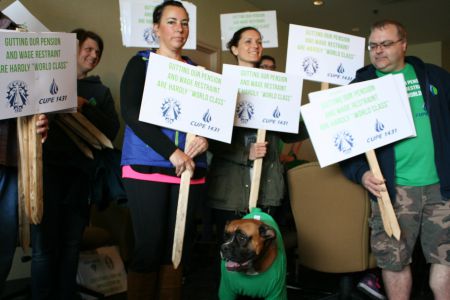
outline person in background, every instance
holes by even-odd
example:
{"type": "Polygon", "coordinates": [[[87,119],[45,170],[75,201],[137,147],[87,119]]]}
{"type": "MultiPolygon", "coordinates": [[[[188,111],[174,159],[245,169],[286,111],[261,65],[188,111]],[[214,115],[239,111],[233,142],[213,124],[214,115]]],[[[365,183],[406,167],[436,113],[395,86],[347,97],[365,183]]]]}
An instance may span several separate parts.
{"type": "Polygon", "coordinates": [[[146,50],[140,52],[130,60],[124,72],[121,83],[121,111],[126,124],[122,153],[122,176],[130,210],[133,227],[135,244],[128,270],[128,299],[181,299],[182,267],[173,268],[171,260],[181,174],[188,169],[192,174],[187,212],[183,254],[183,262],[194,237],[190,233],[194,228],[194,214],[197,204],[204,194],[204,186],[206,171],[206,152],[209,142],[203,137],[196,136],[189,146],[185,147],[186,133],[139,121],[139,116],[149,56],[157,54],[179,61],[195,65],[189,58],[180,54],[189,34],[189,15],[180,1],[166,1],[155,7],[153,14],[153,30],[159,39],[160,47],[155,51],[146,50]]]}
{"type": "MultiPolygon", "coordinates": [[[[41,224],[32,225],[32,261],[31,265],[32,283],[32,299],[73,299],[76,294],[76,278],[81,241],[83,232],[89,220],[89,198],[91,181],[94,175],[95,165],[94,161],[86,157],[57,123],[53,121],[52,129],[49,133],[48,140],[44,146],[43,153],[44,210],[41,224]]],[[[100,36],[93,32],[82,29],[73,30],[78,39],[77,70],[78,111],[84,115],[88,120],[111,140],[115,138],[120,126],[114,102],[109,88],[101,83],[99,76],[87,76],[99,63],[103,52],[103,42],[100,36]]]]}
{"type": "Polygon", "coordinates": [[[448,250],[450,246],[450,109],[450,74],[442,68],[424,62],[416,57],[406,56],[407,44],[407,34],[403,25],[393,20],[383,20],[373,24],[368,41],[368,47],[370,58],[372,64],[358,70],[354,82],[359,82],[384,76],[388,74],[403,74],[405,81],[417,136],[399,141],[377,149],[376,153],[384,179],[377,179],[370,170],[367,162],[363,155],[341,162],[342,169],[348,178],[364,186],[370,193],[372,199],[371,234],[371,248],[382,271],[382,277],[388,298],[397,300],[410,299],[412,286],[411,257],[416,241],[420,239],[422,250],[426,260],[431,265],[429,284],[436,300],[450,299],[450,256],[448,250]],[[384,183],[390,196],[401,230],[401,236],[399,241],[388,236],[384,231],[378,207],[376,202],[384,188],[384,183]]]}
{"type": "MultiPolygon", "coordinates": [[[[213,156],[207,178],[208,182],[208,195],[207,204],[212,210],[212,218],[215,223],[217,239],[221,240],[226,222],[234,219],[238,219],[248,213],[252,166],[255,159],[264,158],[262,169],[259,195],[257,205],[269,214],[274,214],[276,209],[280,206],[284,193],[283,167],[279,159],[279,146],[280,138],[287,142],[295,142],[308,137],[304,123],[300,123],[299,134],[290,134],[267,131],[265,142],[256,143],[256,136],[257,130],[239,127],[234,128],[231,144],[214,141],[210,141],[210,150],[213,156]]],[[[239,66],[254,68],[258,67],[263,49],[260,31],[252,27],[244,27],[235,32],[227,46],[230,51],[236,58],[239,66]]]]}
{"type": "MultiPolygon", "coordinates": [[[[4,120],[0,120],[0,242],[0,298],[2,293],[5,283],[11,268],[14,255],[17,246],[18,236],[18,187],[17,182],[18,171],[17,167],[18,159],[17,155],[18,151],[18,147],[16,121],[18,119],[8,119],[4,120]]],[[[48,125],[48,120],[46,116],[41,113],[36,124],[38,134],[42,135],[41,142],[43,143],[47,137],[48,125]]],[[[0,11],[0,29],[15,30],[18,26],[2,13],[0,11]]]]}
{"type": "Polygon", "coordinates": [[[269,55],[262,55],[260,60],[258,64],[258,67],[262,69],[274,71],[276,70],[276,63],[275,58],[269,55]]]}

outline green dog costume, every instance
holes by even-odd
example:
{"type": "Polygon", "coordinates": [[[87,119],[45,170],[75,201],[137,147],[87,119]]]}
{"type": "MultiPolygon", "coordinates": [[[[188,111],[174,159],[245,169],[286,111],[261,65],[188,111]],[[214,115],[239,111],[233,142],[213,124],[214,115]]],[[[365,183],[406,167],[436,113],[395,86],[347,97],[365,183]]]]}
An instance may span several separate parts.
{"type": "Polygon", "coordinates": [[[278,226],[271,216],[263,212],[258,208],[254,208],[250,213],[243,217],[243,219],[254,219],[259,220],[274,228],[276,234],[277,252],[277,256],[272,265],[265,272],[254,275],[250,275],[240,272],[228,271],[225,266],[225,261],[222,261],[221,268],[221,279],[219,291],[219,300],[232,300],[236,299],[238,295],[253,297],[258,298],[263,298],[267,300],[287,300],[286,279],[286,257],[281,233],[278,226]]]}

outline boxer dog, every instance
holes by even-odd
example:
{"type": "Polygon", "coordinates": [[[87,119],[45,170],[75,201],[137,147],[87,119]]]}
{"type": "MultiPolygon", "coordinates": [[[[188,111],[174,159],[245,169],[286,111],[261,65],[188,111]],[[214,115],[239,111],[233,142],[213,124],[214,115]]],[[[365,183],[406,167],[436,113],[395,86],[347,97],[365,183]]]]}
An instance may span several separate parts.
{"type": "Polygon", "coordinates": [[[225,228],[224,241],[220,250],[222,259],[221,276],[221,281],[219,291],[219,296],[220,300],[233,300],[240,296],[246,296],[274,300],[287,300],[286,283],[286,258],[283,243],[279,229],[274,220],[268,214],[262,213],[258,208],[255,214],[253,209],[252,213],[239,220],[234,220],[228,223],[225,228]]]}

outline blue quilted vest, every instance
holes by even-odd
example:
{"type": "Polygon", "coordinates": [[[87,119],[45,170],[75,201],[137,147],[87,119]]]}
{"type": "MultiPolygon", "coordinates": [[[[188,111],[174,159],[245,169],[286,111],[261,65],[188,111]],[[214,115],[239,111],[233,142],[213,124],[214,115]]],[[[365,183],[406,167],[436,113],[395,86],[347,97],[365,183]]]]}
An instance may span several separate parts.
{"type": "MultiPolygon", "coordinates": [[[[133,131],[130,127],[126,126],[124,136],[121,165],[142,165],[162,167],[172,168],[173,166],[171,162],[163,157],[140,139],[133,131]]],[[[181,132],[166,128],[161,127],[161,131],[172,140],[179,149],[184,150],[186,137],[186,133],[181,132]]],[[[206,153],[203,154],[195,158],[196,167],[206,168],[206,153]]],[[[151,52],[150,50],[144,50],[137,53],[146,63],[148,66],[148,59],[151,52]]],[[[189,58],[183,57],[184,60],[191,65],[196,65],[189,58]]]]}

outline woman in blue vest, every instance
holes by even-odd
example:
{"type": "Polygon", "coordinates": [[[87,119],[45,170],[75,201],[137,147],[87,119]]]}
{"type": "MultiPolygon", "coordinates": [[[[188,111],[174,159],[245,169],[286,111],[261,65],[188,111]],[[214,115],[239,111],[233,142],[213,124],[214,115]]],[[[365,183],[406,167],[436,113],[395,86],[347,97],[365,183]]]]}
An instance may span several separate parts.
{"type": "Polygon", "coordinates": [[[186,225],[185,249],[189,246],[190,242],[188,233],[192,230],[195,205],[203,195],[206,170],[206,152],[209,143],[202,137],[196,137],[189,147],[185,149],[185,133],[142,122],[138,118],[142,99],[149,56],[157,54],[194,65],[188,58],[180,54],[189,34],[189,19],[187,11],[179,1],[166,1],[156,7],[153,13],[153,31],[159,39],[160,47],[155,51],[141,51],[129,61],[121,81],[121,111],[126,124],[122,156],[122,176],[128,199],[132,220],[135,242],[135,246],[129,267],[128,280],[128,299],[162,299],[180,299],[181,287],[181,268],[173,269],[171,262],[172,245],[176,217],[180,178],[183,171],[188,170],[193,172],[191,183],[186,225]]]}

